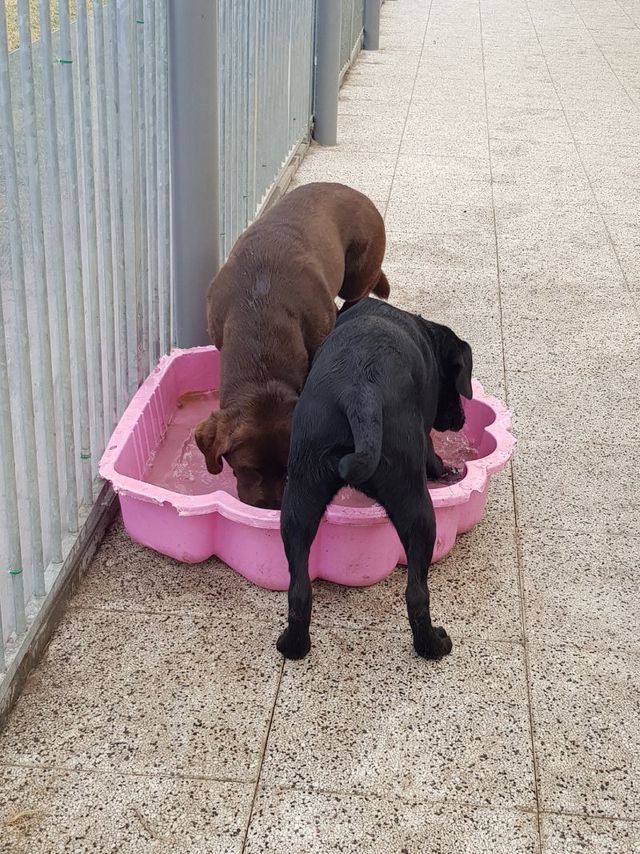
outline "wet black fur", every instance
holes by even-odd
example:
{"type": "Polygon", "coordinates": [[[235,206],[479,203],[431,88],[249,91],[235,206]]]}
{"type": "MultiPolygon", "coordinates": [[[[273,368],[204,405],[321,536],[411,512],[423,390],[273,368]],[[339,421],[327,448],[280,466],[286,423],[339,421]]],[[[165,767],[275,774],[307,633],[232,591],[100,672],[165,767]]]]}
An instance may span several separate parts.
{"type": "Polygon", "coordinates": [[[312,593],[308,570],[309,552],[325,508],[342,485],[352,485],[384,506],[405,548],[408,564],[406,599],[415,650],[425,658],[439,658],[451,651],[452,642],[444,629],[431,624],[427,576],[435,541],[435,514],[426,486],[426,479],[443,476],[443,463],[434,451],[429,435],[431,428],[461,430],[465,420],[460,395],[471,398],[471,347],[448,329],[370,297],[342,312],[334,330],[319,348],[294,413],[287,482],[282,503],[281,529],[290,570],[288,627],[277,640],[278,649],[287,658],[302,658],[309,652],[312,593]]]}

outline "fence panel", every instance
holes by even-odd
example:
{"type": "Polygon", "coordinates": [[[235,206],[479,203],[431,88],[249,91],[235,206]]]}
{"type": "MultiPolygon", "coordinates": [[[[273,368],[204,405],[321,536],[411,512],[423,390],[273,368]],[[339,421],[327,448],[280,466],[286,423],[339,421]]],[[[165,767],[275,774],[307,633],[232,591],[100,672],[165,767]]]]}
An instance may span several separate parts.
{"type": "Polygon", "coordinates": [[[22,638],[49,594],[98,491],[97,464],[105,442],[136,387],[172,341],[172,288],[170,268],[168,84],[166,0],[78,0],[71,15],[69,0],[58,2],[59,28],[53,26],[49,0],[18,0],[6,5],[0,0],[0,309],[0,567],[0,674],[14,659],[22,638]]]}
{"type": "Polygon", "coordinates": [[[309,134],[312,116],[313,45],[315,4],[313,0],[219,0],[219,117],[221,258],[225,259],[240,233],[253,218],[288,160],[309,134]]]}
{"type": "Polygon", "coordinates": [[[353,53],[357,51],[362,41],[364,22],[364,0],[342,0],[341,50],[340,55],[340,76],[344,75],[351,63],[353,53]]]}

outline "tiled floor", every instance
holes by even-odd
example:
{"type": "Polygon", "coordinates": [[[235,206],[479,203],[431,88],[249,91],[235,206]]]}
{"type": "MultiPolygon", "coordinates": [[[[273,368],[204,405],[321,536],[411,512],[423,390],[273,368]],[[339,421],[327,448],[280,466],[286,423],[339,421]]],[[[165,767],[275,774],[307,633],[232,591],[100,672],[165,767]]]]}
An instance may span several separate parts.
{"type": "Polygon", "coordinates": [[[367,191],[385,213],[389,240],[386,266],[396,303],[452,325],[474,348],[477,377],[514,409],[520,442],[512,469],[494,482],[487,517],[433,572],[433,611],[454,637],[453,655],[434,665],[413,655],[405,616],[402,571],[371,590],[343,590],[317,583],[311,657],[284,666],[273,645],[285,612],[285,596],[256,590],[217,562],[188,569],[131,544],[116,523],[0,741],[0,850],[4,852],[319,852],[620,854],[640,851],[640,528],[638,379],[640,372],[640,0],[389,0],[382,8],[382,51],[362,55],[340,95],[340,145],[330,150],[312,148],[295,181],[338,179],[367,191]]]}

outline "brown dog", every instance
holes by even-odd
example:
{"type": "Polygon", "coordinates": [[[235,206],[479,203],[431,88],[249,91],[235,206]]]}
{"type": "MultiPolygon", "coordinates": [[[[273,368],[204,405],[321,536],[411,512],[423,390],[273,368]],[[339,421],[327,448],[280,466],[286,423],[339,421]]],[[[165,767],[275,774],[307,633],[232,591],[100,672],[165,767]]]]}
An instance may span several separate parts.
{"type": "Polygon", "coordinates": [[[279,509],[285,481],[293,409],[304,384],[314,353],[334,326],[337,312],[336,295],[351,304],[372,293],[386,299],[390,288],[381,267],[385,249],[385,229],[381,215],[368,197],[344,185],[333,183],[312,183],[293,190],[244,232],[210,286],[208,294],[208,326],[210,338],[221,353],[221,409],[197,426],[195,437],[211,474],[221,473],[223,456],[236,475],[239,499],[254,506],[279,509]]]}

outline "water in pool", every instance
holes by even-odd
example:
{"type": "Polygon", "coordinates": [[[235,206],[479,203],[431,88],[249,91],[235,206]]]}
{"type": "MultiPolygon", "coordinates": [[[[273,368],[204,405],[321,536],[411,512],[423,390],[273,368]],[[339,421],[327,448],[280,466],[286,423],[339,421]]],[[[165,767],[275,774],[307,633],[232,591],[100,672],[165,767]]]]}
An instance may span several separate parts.
{"type": "MultiPolygon", "coordinates": [[[[221,474],[214,476],[207,471],[204,458],[194,441],[194,427],[215,409],[219,409],[219,393],[215,391],[185,393],[179,398],[176,410],[169,424],[163,441],[147,468],[144,480],[177,493],[191,495],[199,495],[221,490],[237,497],[235,477],[226,462],[221,474]]],[[[442,481],[429,483],[429,489],[443,488],[461,479],[465,473],[465,463],[469,460],[476,459],[478,455],[476,448],[471,445],[464,433],[445,432],[440,434],[434,431],[432,437],[435,449],[447,465],[458,470],[458,474],[442,481]]],[[[371,506],[374,502],[351,487],[345,487],[334,497],[334,503],[342,506],[359,507],[371,506]]]]}

